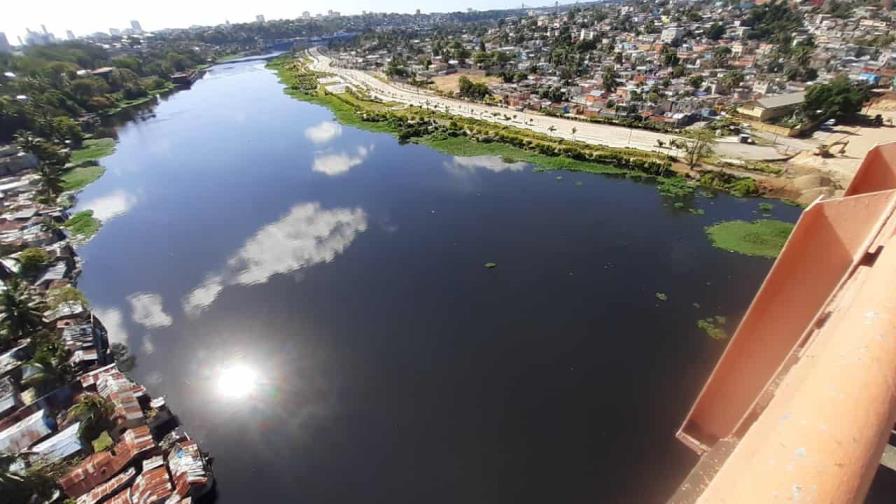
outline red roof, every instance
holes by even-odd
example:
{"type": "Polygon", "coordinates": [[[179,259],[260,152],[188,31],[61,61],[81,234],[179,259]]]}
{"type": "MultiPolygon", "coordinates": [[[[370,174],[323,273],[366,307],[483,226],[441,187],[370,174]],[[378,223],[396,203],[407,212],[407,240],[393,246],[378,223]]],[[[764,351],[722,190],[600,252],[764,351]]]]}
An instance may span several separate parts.
{"type": "Polygon", "coordinates": [[[156,445],[147,426],[141,426],[126,431],[113,450],[93,454],[84,460],[74,469],[59,480],[60,485],[68,496],[75,498],[85,494],[95,487],[107,481],[128,465],[135,456],[153,449],[156,445]]]}
{"type": "Polygon", "coordinates": [[[101,501],[121,488],[136,474],[136,470],[132,467],[104,483],[92,489],[89,493],[85,494],[78,498],[77,504],[94,504],[101,501]]]}
{"type": "Polygon", "coordinates": [[[164,466],[142,472],[136,479],[130,490],[130,499],[132,504],[153,504],[165,500],[172,494],[173,490],[166,468],[164,466]]]}

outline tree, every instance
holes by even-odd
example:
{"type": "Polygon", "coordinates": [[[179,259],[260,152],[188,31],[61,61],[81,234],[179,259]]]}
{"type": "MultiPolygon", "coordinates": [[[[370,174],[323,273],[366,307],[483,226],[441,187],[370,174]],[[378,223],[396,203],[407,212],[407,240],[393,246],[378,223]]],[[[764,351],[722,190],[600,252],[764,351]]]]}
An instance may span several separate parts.
{"type": "Polygon", "coordinates": [[[34,502],[46,502],[52,497],[56,488],[55,480],[45,469],[44,465],[37,465],[25,470],[17,470],[13,467],[21,467],[25,465],[20,459],[20,455],[0,454],[0,494],[3,498],[3,502],[19,502],[23,503],[34,502]]]}
{"type": "Polygon", "coordinates": [[[45,201],[51,203],[63,192],[63,183],[62,176],[58,167],[52,164],[43,163],[38,166],[37,172],[39,177],[38,182],[38,195],[45,201]]]}
{"type": "Polygon", "coordinates": [[[853,85],[845,75],[840,75],[829,82],[810,86],[807,90],[802,108],[805,116],[816,121],[825,121],[831,119],[841,120],[848,119],[856,115],[870,96],[866,87],[861,85],[853,85]]]}
{"type": "Polygon", "coordinates": [[[726,33],[725,27],[721,23],[715,22],[710,27],[707,33],[707,38],[714,40],[718,40],[726,33]]]}
{"type": "Polygon", "coordinates": [[[458,82],[459,88],[458,92],[460,96],[476,100],[482,100],[491,93],[487,85],[481,82],[475,82],[475,83],[465,76],[461,76],[458,82]]]}
{"type": "Polygon", "coordinates": [[[18,338],[40,329],[42,325],[41,303],[33,296],[27,285],[22,282],[16,276],[7,280],[6,288],[0,295],[0,304],[2,304],[2,313],[0,313],[0,322],[11,337],[18,338]]]}
{"type": "Polygon", "coordinates": [[[85,393],[79,397],[78,401],[69,409],[66,417],[68,422],[80,421],[79,430],[79,436],[85,446],[91,446],[92,441],[99,437],[101,433],[113,427],[112,416],[114,412],[114,406],[108,399],[96,394],[85,393]]]}
{"type": "Polygon", "coordinates": [[[74,371],[69,363],[70,353],[57,335],[46,332],[41,332],[33,335],[31,345],[34,350],[33,358],[27,363],[28,371],[27,377],[22,381],[24,385],[35,387],[40,393],[48,393],[69,382],[74,378],[74,371]]]}
{"type": "Polygon", "coordinates": [[[712,152],[712,146],[715,141],[715,131],[705,128],[699,128],[701,129],[691,130],[686,133],[686,140],[677,142],[680,147],[685,153],[685,160],[689,168],[693,169],[707,156],[712,152]]]}
{"type": "Polygon", "coordinates": [[[614,93],[618,86],[617,80],[619,76],[614,67],[608,66],[603,70],[602,77],[602,85],[604,90],[608,93],[614,93]]]}
{"type": "Polygon", "coordinates": [[[23,275],[29,276],[37,273],[40,269],[42,267],[48,263],[50,259],[48,252],[41,248],[35,247],[30,247],[21,252],[18,257],[21,267],[23,275]]]}
{"type": "Polygon", "coordinates": [[[740,70],[734,70],[725,73],[719,80],[723,87],[729,91],[735,89],[740,86],[743,82],[745,77],[743,72],[740,70]]]}
{"type": "Polygon", "coordinates": [[[694,75],[689,78],[689,83],[695,90],[700,88],[704,81],[703,77],[700,75],[694,75]]]}

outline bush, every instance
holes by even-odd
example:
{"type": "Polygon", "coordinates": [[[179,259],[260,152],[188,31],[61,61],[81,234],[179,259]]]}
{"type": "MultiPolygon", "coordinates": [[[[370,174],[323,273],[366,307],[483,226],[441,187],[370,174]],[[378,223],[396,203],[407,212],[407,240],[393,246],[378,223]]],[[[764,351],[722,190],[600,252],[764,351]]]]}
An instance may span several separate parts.
{"type": "Polygon", "coordinates": [[[40,248],[32,247],[21,252],[19,256],[19,261],[21,265],[23,274],[28,275],[33,275],[49,262],[50,258],[49,253],[40,248]]]}

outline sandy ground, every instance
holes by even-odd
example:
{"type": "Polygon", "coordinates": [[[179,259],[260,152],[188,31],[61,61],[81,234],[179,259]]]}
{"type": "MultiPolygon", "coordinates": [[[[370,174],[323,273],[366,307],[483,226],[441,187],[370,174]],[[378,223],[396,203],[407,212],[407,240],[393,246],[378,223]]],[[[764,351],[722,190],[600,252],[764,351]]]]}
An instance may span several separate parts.
{"type": "MultiPolygon", "coordinates": [[[[896,124],[896,111],[884,110],[871,107],[866,111],[866,115],[873,116],[880,113],[883,117],[885,122],[883,127],[867,127],[855,126],[835,128],[832,132],[817,131],[811,139],[816,144],[827,144],[844,139],[849,142],[843,155],[836,154],[828,159],[803,152],[791,162],[798,165],[815,168],[827,173],[833,178],[845,186],[852,178],[868,151],[877,145],[896,141],[896,127],[887,125],[887,119],[891,119],[896,124]]],[[[839,153],[839,146],[832,150],[839,153]]]]}
{"type": "Polygon", "coordinates": [[[500,82],[499,78],[492,76],[486,76],[484,71],[464,71],[442,76],[437,76],[432,78],[433,83],[438,90],[444,92],[457,92],[459,88],[459,81],[461,76],[465,76],[473,82],[484,82],[491,85],[500,82]]]}

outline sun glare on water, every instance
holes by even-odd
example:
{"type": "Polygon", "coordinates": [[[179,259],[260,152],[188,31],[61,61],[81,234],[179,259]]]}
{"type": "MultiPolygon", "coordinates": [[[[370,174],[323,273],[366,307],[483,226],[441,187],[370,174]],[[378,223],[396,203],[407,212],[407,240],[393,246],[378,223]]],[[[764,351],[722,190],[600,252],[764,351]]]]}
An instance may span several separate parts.
{"type": "Polygon", "coordinates": [[[253,393],[257,386],[259,381],[259,376],[257,372],[250,367],[243,364],[236,364],[221,369],[218,376],[217,385],[218,393],[223,397],[230,399],[238,399],[246,397],[253,393]]]}

